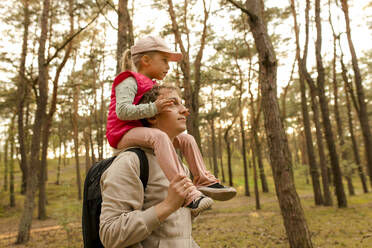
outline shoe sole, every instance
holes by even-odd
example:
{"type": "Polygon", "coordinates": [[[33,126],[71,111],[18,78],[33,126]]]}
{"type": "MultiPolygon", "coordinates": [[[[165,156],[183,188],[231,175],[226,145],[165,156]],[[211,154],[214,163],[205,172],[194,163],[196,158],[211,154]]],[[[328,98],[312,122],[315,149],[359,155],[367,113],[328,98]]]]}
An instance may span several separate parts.
{"type": "Polygon", "coordinates": [[[226,189],[220,189],[222,188],[216,189],[203,186],[202,187],[198,187],[198,190],[201,192],[205,195],[215,200],[222,201],[226,201],[231,199],[236,196],[237,193],[235,189],[230,188],[226,189]]]}
{"type": "Polygon", "coordinates": [[[198,208],[194,209],[191,209],[191,212],[193,216],[196,216],[203,211],[211,207],[213,203],[213,200],[210,198],[203,198],[199,203],[198,208]]]}

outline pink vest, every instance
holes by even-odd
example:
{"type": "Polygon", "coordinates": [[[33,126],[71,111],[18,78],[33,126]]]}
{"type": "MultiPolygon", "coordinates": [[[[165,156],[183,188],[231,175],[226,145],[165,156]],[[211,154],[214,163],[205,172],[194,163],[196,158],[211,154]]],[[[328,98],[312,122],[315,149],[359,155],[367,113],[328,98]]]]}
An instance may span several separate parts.
{"type": "Polygon", "coordinates": [[[134,77],[137,82],[137,93],[134,99],[133,104],[138,104],[144,93],[151,89],[156,82],[151,80],[147,77],[141,74],[129,71],[126,71],[121,73],[115,78],[112,86],[111,99],[107,121],[106,136],[111,147],[116,148],[123,135],[129,130],[133,128],[142,126],[141,122],[138,120],[124,121],[119,119],[116,114],[116,102],[115,87],[124,80],[129,77],[134,77]]]}

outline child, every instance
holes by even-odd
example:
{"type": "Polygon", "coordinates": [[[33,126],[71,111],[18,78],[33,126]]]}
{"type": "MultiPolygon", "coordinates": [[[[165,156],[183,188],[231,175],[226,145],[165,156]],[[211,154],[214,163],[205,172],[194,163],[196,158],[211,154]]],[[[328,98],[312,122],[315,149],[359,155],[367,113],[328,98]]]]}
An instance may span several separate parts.
{"type": "Polygon", "coordinates": [[[139,120],[152,117],[159,113],[166,112],[168,106],[174,104],[172,99],[163,99],[147,104],[138,104],[141,98],[145,92],[151,89],[156,82],[151,79],[162,80],[166,75],[169,69],[168,61],[179,62],[182,58],[182,54],[171,51],[163,39],[151,35],[137,41],[135,45],[131,47],[130,51],[126,51],[123,56],[123,64],[122,68],[124,72],[120,73],[115,79],[112,87],[111,100],[108,114],[106,135],[111,146],[118,149],[124,149],[133,146],[140,146],[149,147],[153,149],[159,165],[170,182],[177,174],[185,174],[181,164],[175,151],[175,147],[180,149],[186,160],[194,177],[194,184],[198,186],[198,191],[195,186],[193,190],[188,196],[185,202],[185,206],[190,207],[193,215],[197,215],[202,211],[210,207],[213,202],[209,197],[204,196],[201,192],[217,200],[228,200],[235,196],[236,192],[234,188],[226,187],[220,184],[218,180],[210,173],[206,169],[201,155],[193,136],[184,133],[177,136],[173,144],[167,135],[158,129],[143,127],[139,120]]]}

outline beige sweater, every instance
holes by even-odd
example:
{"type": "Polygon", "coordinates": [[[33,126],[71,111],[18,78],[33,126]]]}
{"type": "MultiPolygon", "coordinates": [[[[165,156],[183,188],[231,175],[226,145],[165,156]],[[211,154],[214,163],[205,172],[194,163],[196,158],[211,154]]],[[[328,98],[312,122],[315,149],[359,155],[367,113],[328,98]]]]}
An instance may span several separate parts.
{"type": "Polygon", "coordinates": [[[102,204],[100,219],[100,237],[102,242],[106,248],[126,247],[145,248],[160,247],[165,248],[169,247],[174,248],[195,248],[199,247],[192,238],[191,234],[192,228],[190,209],[186,208],[181,208],[172,214],[161,224],[157,217],[154,206],[162,201],[166,198],[168,190],[169,182],[160,168],[157,163],[154,154],[149,150],[145,149],[149,164],[149,177],[147,186],[144,193],[142,184],[139,178],[139,160],[136,154],[132,152],[124,152],[120,153],[109,168],[104,173],[101,178],[102,204]]]}

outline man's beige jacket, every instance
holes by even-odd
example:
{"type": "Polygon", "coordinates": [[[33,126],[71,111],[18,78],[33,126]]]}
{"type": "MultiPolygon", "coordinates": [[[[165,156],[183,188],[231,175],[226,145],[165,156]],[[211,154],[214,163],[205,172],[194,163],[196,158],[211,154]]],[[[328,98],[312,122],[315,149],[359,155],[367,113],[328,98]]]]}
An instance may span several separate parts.
{"type": "Polygon", "coordinates": [[[136,154],[132,152],[121,152],[113,162],[111,166],[104,172],[101,178],[102,204],[100,219],[100,237],[103,244],[106,248],[125,248],[123,247],[148,248],[158,247],[165,248],[198,248],[198,246],[191,236],[192,228],[191,216],[189,208],[181,208],[172,214],[162,223],[160,223],[155,212],[154,206],[162,201],[166,198],[168,190],[169,182],[158,165],[154,155],[151,150],[145,149],[149,164],[149,174],[148,183],[145,192],[139,177],[140,171],[139,165],[139,160],[136,154]]]}

